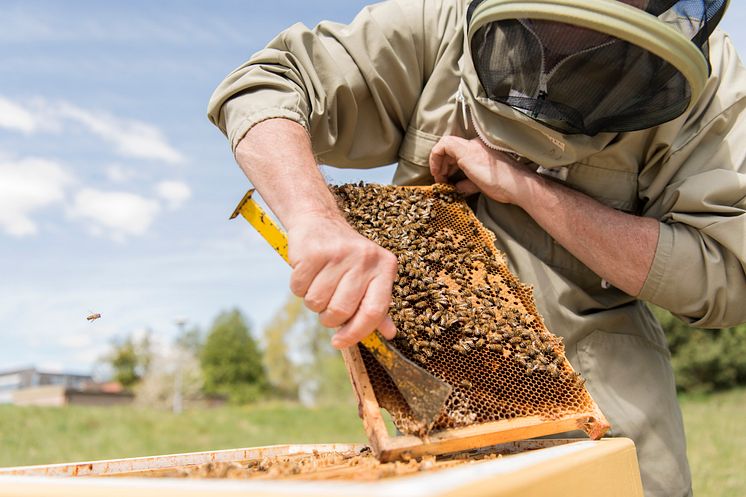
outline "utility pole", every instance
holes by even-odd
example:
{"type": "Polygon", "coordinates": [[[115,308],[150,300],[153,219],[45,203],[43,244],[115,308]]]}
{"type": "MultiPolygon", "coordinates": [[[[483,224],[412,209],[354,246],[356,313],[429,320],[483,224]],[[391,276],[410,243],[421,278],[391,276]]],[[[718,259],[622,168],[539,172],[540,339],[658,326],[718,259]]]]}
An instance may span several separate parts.
{"type": "MultiPolygon", "coordinates": [[[[176,356],[176,365],[174,383],[174,392],[172,400],[172,410],[174,414],[180,414],[183,410],[182,386],[183,380],[183,352],[182,346],[178,340],[175,346],[176,356]]],[[[183,337],[187,320],[183,318],[179,318],[174,321],[179,330],[179,338],[183,337]]]]}

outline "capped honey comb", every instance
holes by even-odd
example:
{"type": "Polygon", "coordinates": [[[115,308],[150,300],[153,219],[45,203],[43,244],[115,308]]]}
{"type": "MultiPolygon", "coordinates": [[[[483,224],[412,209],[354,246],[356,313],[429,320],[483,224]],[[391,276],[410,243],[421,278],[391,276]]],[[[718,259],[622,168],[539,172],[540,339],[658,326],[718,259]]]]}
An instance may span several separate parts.
{"type": "Polygon", "coordinates": [[[454,387],[444,409],[432,426],[423,426],[415,420],[407,404],[385,371],[362,346],[360,352],[378,404],[390,413],[397,428],[403,433],[421,435],[427,432],[445,430],[477,424],[536,416],[546,421],[580,413],[594,412],[602,416],[584,386],[584,380],[574,371],[565,357],[561,339],[548,331],[536,308],[531,288],[521,284],[509,270],[505,256],[495,248],[493,234],[482,226],[466,203],[451,186],[407,187],[362,184],[331,186],[340,208],[348,221],[358,232],[394,253],[398,259],[398,273],[394,286],[390,314],[398,329],[394,344],[404,355],[454,387]]]}

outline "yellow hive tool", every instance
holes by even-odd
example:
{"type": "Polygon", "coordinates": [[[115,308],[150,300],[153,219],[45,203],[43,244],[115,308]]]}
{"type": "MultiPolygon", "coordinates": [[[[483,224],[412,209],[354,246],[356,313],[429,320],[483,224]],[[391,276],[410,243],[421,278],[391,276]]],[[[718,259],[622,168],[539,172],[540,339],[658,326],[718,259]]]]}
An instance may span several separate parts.
{"type": "MultiPolygon", "coordinates": [[[[375,331],[361,341],[387,372],[410,407],[416,419],[428,427],[435,421],[452,390],[451,386],[406,358],[387,341],[378,331],[375,331]]],[[[259,233],[288,263],[288,245],[286,235],[252,198],[255,189],[248,192],[237,206],[230,219],[242,215],[259,233]]]]}

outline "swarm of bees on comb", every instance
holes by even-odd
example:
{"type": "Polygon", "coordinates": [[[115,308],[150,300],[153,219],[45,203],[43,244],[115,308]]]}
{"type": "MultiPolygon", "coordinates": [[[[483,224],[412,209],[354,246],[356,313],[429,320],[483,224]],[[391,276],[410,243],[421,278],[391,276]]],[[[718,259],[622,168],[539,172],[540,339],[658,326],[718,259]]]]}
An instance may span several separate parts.
{"type": "MultiPolygon", "coordinates": [[[[593,408],[594,404],[583,385],[584,381],[566,361],[561,339],[548,331],[535,307],[531,289],[521,284],[509,271],[504,255],[495,249],[493,235],[481,225],[464,201],[451,186],[407,187],[360,184],[331,186],[340,208],[349,223],[360,233],[396,255],[399,263],[390,314],[398,329],[394,344],[404,355],[455,387],[434,427],[434,431],[473,424],[535,415],[550,418],[593,408]]],[[[404,433],[422,433],[424,428],[413,418],[408,406],[384,371],[364,348],[360,349],[379,404],[390,412],[397,427],[404,433]]]]}

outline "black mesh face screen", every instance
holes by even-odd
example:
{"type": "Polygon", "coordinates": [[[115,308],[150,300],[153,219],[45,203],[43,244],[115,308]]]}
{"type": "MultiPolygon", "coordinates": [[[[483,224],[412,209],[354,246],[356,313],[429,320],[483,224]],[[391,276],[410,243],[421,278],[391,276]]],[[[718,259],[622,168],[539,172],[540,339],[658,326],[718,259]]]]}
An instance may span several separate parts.
{"type": "MultiPolygon", "coordinates": [[[[691,99],[691,88],[686,78],[669,62],[636,45],[600,32],[558,22],[530,19],[499,20],[485,25],[471,35],[471,53],[478,77],[488,98],[513,107],[545,125],[565,134],[583,134],[592,136],[602,132],[624,132],[645,129],[674,119],[686,110],[691,99]]],[[[678,30],[694,41],[703,39],[697,46],[707,56],[707,37],[721,16],[726,1],[682,1],[628,0],[623,2],[644,9],[678,30]]],[[[467,15],[471,16],[475,8],[485,0],[477,0],[470,5],[467,15]]]]}
{"type": "Polygon", "coordinates": [[[479,30],[472,38],[472,54],[481,84],[490,99],[506,104],[563,133],[594,135],[602,131],[620,132],[643,129],[675,118],[687,108],[690,98],[688,81],[668,63],[639,47],[595,32],[559,23],[518,20],[492,23],[479,30]],[[543,44],[549,37],[552,42],[551,47],[543,44]]]}

